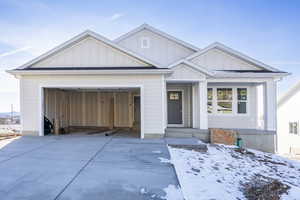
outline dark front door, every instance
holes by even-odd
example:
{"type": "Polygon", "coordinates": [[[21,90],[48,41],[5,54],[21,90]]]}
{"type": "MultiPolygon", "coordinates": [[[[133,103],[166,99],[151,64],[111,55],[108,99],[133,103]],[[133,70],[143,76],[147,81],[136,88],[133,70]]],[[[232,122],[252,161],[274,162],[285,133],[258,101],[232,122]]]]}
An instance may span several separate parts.
{"type": "Polygon", "coordinates": [[[180,91],[168,91],[168,124],[182,124],[182,92],[180,91]]]}

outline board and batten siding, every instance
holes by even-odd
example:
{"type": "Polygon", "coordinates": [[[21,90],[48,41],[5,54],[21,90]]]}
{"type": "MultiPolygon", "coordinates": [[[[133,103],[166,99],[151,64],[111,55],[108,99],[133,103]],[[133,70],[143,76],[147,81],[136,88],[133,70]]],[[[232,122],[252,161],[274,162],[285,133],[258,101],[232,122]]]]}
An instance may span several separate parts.
{"type": "Polygon", "coordinates": [[[191,59],[190,61],[203,67],[209,70],[260,70],[262,69],[258,67],[235,56],[229,54],[217,48],[214,48],[196,57],[191,59]]]}
{"type": "Polygon", "coordinates": [[[154,61],[162,65],[162,66],[166,66],[190,55],[196,52],[180,44],[170,40],[149,30],[144,29],[118,42],[118,44],[149,59],[154,61]],[[141,44],[143,38],[149,39],[149,48],[141,48],[141,44]]]}
{"type": "Polygon", "coordinates": [[[56,88],[63,87],[94,87],[101,88],[101,86],[105,87],[127,87],[131,86],[134,87],[139,86],[143,87],[144,95],[144,132],[146,137],[149,134],[164,134],[164,115],[163,94],[162,90],[163,86],[162,75],[99,75],[87,76],[83,75],[79,76],[57,76],[57,77],[45,75],[43,76],[23,76],[20,80],[21,111],[22,115],[21,117],[22,123],[22,132],[25,134],[38,135],[40,124],[40,107],[41,103],[40,92],[41,87],[52,87],[56,88]]]}
{"type": "Polygon", "coordinates": [[[145,66],[149,66],[149,65],[110,46],[92,37],[86,37],[86,38],[76,43],[37,63],[32,66],[32,68],[39,67],[98,67],[130,67],[145,66]]]}

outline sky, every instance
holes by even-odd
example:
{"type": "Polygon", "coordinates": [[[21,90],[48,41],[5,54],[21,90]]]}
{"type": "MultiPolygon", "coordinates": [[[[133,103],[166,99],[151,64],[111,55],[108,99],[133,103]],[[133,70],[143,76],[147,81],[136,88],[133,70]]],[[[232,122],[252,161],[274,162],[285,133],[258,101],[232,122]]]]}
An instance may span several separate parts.
{"type": "Polygon", "coordinates": [[[300,1],[296,0],[283,1],[279,0],[197,0],[193,1],[155,0],[150,1],[132,0],[109,1],[101,0],[90,1],[40,0],[0,0],[0,112],[10,111],[12,103],[15,110],[19,112],[19,84],[17,79],[4,71],[15,68],[34,58],[87,29],[92,30],[110,39],[114,39],[144,23],[151,25],[178,38],[202,48],[216,41],[220,42],[247,55],[279,69],[293,74],[279,82],[279,96],[300,80],[300,1]]]}

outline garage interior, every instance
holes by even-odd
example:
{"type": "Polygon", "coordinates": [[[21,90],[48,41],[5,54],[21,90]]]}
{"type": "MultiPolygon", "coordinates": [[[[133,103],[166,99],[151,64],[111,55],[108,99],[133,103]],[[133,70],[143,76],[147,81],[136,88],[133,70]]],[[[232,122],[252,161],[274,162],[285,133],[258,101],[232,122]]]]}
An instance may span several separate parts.
{"type": "Polygon", "coordinates": [[[115,134],[132,137],[140,137],[140,123],[141,119],[140,98],[140,88],[107,88],[103,89],[87,88],[43,88],[44,102],[43,106],[44,110],[44,135],[79,134],[103,134],[107,136],[115,134]]]}

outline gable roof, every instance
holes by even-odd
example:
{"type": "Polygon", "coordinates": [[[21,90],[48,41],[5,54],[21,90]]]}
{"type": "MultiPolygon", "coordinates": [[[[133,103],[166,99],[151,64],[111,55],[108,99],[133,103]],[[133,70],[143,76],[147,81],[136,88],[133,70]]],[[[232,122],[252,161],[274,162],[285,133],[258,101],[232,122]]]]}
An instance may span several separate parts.
{"type": "Polygon", "coordinates": [[[211,71],[206,69],[205,68],[200,66],[200,65],[195,64],[185,59],[182,59],[178,61],[167,67],[169,68],[170,68],[170,69],[175,67],[179,65],[180,64],[184,64],[200,72],[210,76],[214,76],[214,72],[211,71]]]}
{"type": "Polygon", "coordinates": [[[205,48],[191,55],[186,58],[188,60],[190,60],[205,53],[214,48],[215,48],[219,49],[223,51],[239,58],[245,61],[253,64],[266,70],[273,72],[279,72],[279,70],[263,63],[248,56],[229,47],[225,46],[225,45],[218,42],[216,42],[211,44],[205,48]]]}
{"type": "Polygon", "coordinates": [[[82,33],[76,36],[56,47],[49,51],[17,68],[18,69],[23,69],[28,68],[33,65],[40,61],[45,59],[68,47],[77,42],[89,36],[94,38],[128,55],[135,58],[144,63],[148,64],[152,66],[161,67],[157,63],[141,56],[123,47],[121,47],[115,43],[104,37],[92,31],[88,30],[87,30],[82,33]]]}
{"type": "Polygon", "coordinates": [[[164,37],[168,39],[184,46],[196,52],[200,50],[201,49],[197,47],[184,41],[177,38],[168,34],[153,27],[147,24],[142,24],[142,25],[132,30],[127,33],[122,35],[113,41],[117,43],[129,37],[138,32],[139,32],[144,29],[148,30],[159,35],[164,37]]]}
{"type": "Polygon", "coordinates": [[[299,82],[292,87],[285,93],[279,98],[277,105],[278,108],[285,104],[288,100],[292,98],[298,91],[299,93],[300,87],[300,82],[299,82]]]}

